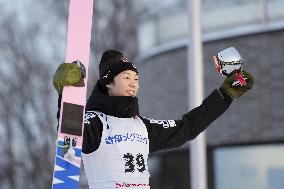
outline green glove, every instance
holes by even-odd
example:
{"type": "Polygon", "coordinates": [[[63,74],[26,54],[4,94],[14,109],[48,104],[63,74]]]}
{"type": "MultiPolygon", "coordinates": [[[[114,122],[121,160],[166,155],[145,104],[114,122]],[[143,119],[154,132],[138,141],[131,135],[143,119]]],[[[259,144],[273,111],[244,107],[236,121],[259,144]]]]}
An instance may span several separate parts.
{"type": "Polygon", "coordinates": [[[225,80],[223,84],[220,88],[219,90],[223,96],[228,96],[232,101],[234,98],[238,98],[241,96],[249,90],[252,89],[254,83],[254,79],[252,75],[250,73],[243,70],[241,73],[243,74],[244,78],[246,81],[246,85],[240,86],[232,86],[232,84],[236,79],[236,74],[233,74],[227,78],[225,80]]]}
{"type": "Polygon", "coordinates": [[[57,90],[58,94],[61,94],[64,86],[73,86],[83,81],[84,74],[82,71],[82,67],[79,66],[76,62],[68,63],[62,63],[57,69],[53,77],[53,84],[55,89],[57,90]]]}

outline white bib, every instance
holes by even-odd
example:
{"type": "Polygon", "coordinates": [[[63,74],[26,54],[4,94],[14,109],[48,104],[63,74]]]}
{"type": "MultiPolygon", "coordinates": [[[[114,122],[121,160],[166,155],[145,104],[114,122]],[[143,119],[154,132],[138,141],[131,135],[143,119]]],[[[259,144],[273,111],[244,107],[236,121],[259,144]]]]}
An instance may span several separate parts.
{"type": "Polygon", "coordinates": [[[103,124],[103,129],[101,141],[99,148],[95,152],[88,154],[82,154],[82,158],[90,189],[115,189],[119,188],[138,189],[150,189],[149,180],[150,175],[148,171],[147,161],[149,152],[149,141],[146,127],[142,121],[137,115],[135,118],[120,118],[109,116],[99,112],[96,112],[103,124]]]}

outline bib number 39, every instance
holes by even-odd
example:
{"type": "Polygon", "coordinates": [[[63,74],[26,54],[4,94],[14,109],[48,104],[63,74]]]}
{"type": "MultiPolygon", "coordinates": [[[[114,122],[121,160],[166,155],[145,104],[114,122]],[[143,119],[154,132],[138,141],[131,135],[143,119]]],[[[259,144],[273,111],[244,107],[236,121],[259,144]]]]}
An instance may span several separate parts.
{"type": "Polygon", "coordinates": [[[125,161],[125,173],[129,172],[134,173],[135,169],[136,170],[140,172],[144,172],[146,170],[145,161],[145,160],[142,154],[136,154],[136,156],[134,156],[134,155],[130,153],[125,153],[123,157],[125,161]]]}

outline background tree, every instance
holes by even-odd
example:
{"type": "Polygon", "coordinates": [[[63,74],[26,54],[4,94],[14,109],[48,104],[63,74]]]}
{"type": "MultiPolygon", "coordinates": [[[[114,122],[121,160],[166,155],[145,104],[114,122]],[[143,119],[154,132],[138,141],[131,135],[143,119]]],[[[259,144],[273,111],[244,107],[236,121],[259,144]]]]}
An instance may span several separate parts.
{"type": "MultiPolygon", "coordinates": [[[[51,77],[52,69],[46,57],[50,57],[50,60],[58,59],[57,53],[50,51],[45,51],[46,39],[42,40],[44,36],[48,37],[52,36],[52,32],[46,33],[45,27],[41,27],[41,23],[31,20],[31,22],[26,22],[28,14],[22,15],[18,12],[18,8],[25,8],[24,4],[14,5],[6,5],[0,7],[2,13],[0,22],[1,30],[0,42],[1,46],[0,57],[1,62],[0,77],[1,88],[0,93],[0,113],[1,123],[0,138],[2,142],[2,151],[0,161],[0,188],[6,189],[23,188],[47,188],[46,186],[50,184],[47,178],[52,174],[51,167],[54,161],[49,157],[53,150],[51,147],[54,143],[55,130],[50,127],[56,124],[54,114],[55,103],[51,89],[51,77]]],[[[35,3],[33,8],[42,8],[42,5],[35,3]]]]}

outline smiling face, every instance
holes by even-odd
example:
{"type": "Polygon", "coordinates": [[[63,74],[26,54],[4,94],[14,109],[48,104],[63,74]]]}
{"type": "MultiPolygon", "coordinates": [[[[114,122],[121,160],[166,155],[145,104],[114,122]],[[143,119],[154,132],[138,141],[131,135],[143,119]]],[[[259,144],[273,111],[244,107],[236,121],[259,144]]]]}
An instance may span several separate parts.
{"type": "Polygon", "coordinates": [[[130,96],[135,97],[137,94],[139,88],[138,79],[138,74],[135,72],[131,70],[126,70],[115,76],[113,82],[110,83],[105,86],[107,87],[109,96],[130,96]]]}

